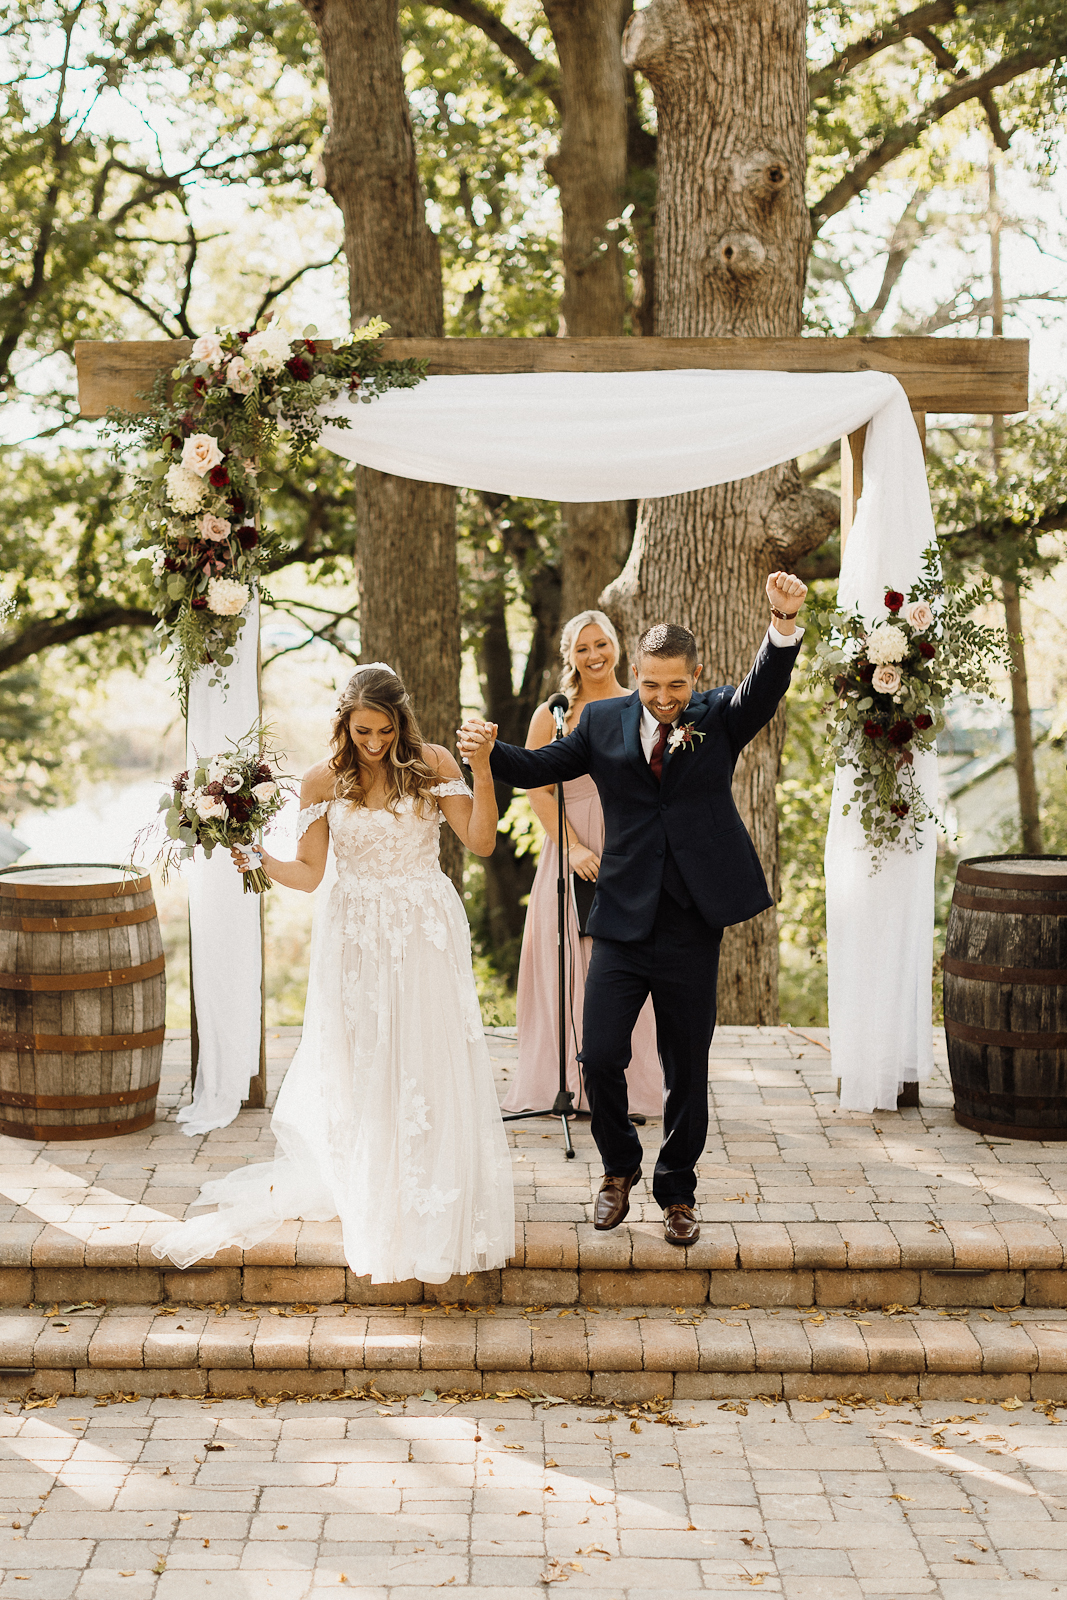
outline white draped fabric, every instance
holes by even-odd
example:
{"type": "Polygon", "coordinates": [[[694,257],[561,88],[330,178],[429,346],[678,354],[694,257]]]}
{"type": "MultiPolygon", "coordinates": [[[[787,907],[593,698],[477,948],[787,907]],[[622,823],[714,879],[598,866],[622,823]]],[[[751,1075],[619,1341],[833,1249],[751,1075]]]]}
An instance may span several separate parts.
{"type": "MultiPolygon", "coordinates": [[[[341,398],[325,410],[348,427],[326,426],[322,442],[347,459],[391,474],[514,495],[576,502],[671,495],[743,477],[831,443],[867,422],[863,495],[842,566],[841,603],[858,603],[869,617],[879,611],[886,586],[908,590],[934,533],[922,451],[904,390],[886,374],[806,374],[685,370],[672,372],[535,374],[432,377],[415,389],[390,392],[368,405],[341,398]]],[[[841,813],[849,790],[848,774],[837,774],[826,852],[831,1047],[845,1107],[862,1110],[895,1107],[898,1084],[926,1078],[932,1065],[931,988],[934,846],[929,838],[920,851],[895,850],[873,875],[857,812],[841,813]]],[[[244,895],[227,858],[193,867],[190,902],[200,1059],[194,1103],[179,1115],[189,1134],[224,1125],[236,1115],[258,1061],[260,969],[258,898],[244,895]]],[[[256,717],[256,613],[247,619],[224,696],[200,675],[190,693],[189,748],[210,754],[247,730],[256,717]]],[[[934,757],[917,762],[917,775],[930,801],[935,797],[934,757]]]]}
{"type": "MultiPolygon", "coordinates": [[[[197,853],[188,876],[192,978],[199,1042],[197,1077],[192,1103],[177,1113],[183,1132],[191,1136],[227,1126],[236,1116],[248,1091],[250,1078],[258,1071],[261,1030],[261,951],[259,895],[244,893],[240,875],[234,868],[227,851],[216,849],[210,862],[197,853]]],[[[259,621],[259,599],[252,600],[223,686],[209,687],[212,669],[201,669],[190,685],[187,727],[187,762],[225,750],[229,741],[245,736],[259,719],[257,656],[259,621]]]]}
{"type": "MultiPolygon", "coordinates": [[[[350,425],[325,429],[322,442],[352,461],[395,475],[501,493],[576,502],[671,495],[743,477],[831,443],[867,422],[862,500],[842,564],[840,602],[859,605],[870,618],[880,611],[886,586],[908,591],[934,534],[922,449],[903,388],[885,373],[811,374],[685,370],[668,372],[535,374],[432,377],[415,389],[390,392],[370,405],[342,398],[325,410],[350,425]]],[[[848,773],[837,773],[826,853],[831,1048],[845,1108],[895,1108],[899,1083],[925,1079],[932,1066],[931,992],[934,844],[928,836],[921,850],[896,849],[874,875],[856,809],[842,815],[850,787],[848,773]]],[[[930,802],[936,795],[935,759],[919,759],[916,774],[930,802]]]]}

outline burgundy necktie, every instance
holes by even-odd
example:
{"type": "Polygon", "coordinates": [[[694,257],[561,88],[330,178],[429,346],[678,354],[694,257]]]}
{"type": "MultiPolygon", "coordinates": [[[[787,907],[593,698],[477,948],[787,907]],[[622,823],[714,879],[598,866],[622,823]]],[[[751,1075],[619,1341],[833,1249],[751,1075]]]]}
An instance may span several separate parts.
{"type": "Polygon", "coordinates": [[[657,781],[662,781],[662,775],[665,751],[668,737],[671,730],[671,725],[660,723],[658,730],[657,737],[649,758],[649,766],[657,781]]]}

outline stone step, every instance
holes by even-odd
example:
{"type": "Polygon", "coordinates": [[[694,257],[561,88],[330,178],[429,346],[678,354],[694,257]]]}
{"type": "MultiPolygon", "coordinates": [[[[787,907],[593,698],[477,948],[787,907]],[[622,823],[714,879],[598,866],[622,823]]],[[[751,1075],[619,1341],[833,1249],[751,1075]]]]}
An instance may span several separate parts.
{"type": "Polygon", "coordinates": [[[915,1314],[762,1310],[740,1307],[727,1311],[630,1307],[610,1308],[427,1307],[245,1307],[220,1305],[149,1306],[8,1311],[0,1317],[0,1393],[10,1396],[101,1395],[278,1396],[373,1390],[384,1396],[515,1393],[624,1402],[652,1399],[864,1397],[871,1400],[927,1398],[971,1403],[1012,1397],[1067,1403],[1067,1317],[1023,1308],[1003,1313],[944,1308],[915,1314]]]}
{"type": "Polygon", "coordinates": [[[254,1249],[223,1251],[209,1264],[182,1271],[156,1259],[150,1247],[166,1225],[156,1221],[108,1224],[6,1223],[0,1243],[0,1306],[87,1300],[132,1305],[177,1301],[375,1305],[426,1305],[463,1300],[478,1305],[731,1306],[744,1302],[753,1307],[941,1306],[1067,1306],[1067,1224],[1004,1222],[985,1224],[773,1223],[705,1223],[699,1243],[686,1251],[665,1244],[660,1226],[642,1221],[600,1234],[588,1223],[519,1223],[515,1256],[507,1269],[455,1278],[443,1286],[408,1283],[376,1286],[346,1269],[336,1223],[290,1223],[254,1249]]]}

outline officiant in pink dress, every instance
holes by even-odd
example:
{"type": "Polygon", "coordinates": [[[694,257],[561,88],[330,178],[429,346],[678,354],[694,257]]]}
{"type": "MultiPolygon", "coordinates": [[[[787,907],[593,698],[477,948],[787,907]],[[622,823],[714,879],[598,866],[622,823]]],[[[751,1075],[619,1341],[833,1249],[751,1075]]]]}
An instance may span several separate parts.
{"type": "MultiPolygon", "coordinates": [[[[518,1068],[502,1108],[508,1112],[551,1107],[559,1086],[558,957],[558,808],[554,786],[528,790],[530,803],[546,832],[528,905],[520,959],[517,995],[518,1068]]],[[[577,1109],[589,1110],[577,1058],[581,1045],[585,982],[593,940],[580,934],[589,898],[594,890],[604,838],[603,814],[594,781],[586,775],[563,784],[572,892],[567,897],[566,980],[567,1079],[577,1109]]],[[[615,676],[621,650],[614,627],[604,613],[589,609],[568,620],[563,629],[559,648],[564,664],[559,688],[568,698],[567,732],[573,730],[588,702],[628,695],[615,676]]],[[[651,999],[641,1011],[632,1036],[632,1059],[626,1075],[629,1111],[649,1116],[661,1116],[663,1085],[651,999]]],[[[528,749],[538,749],[554,739],[555,723],[545,703],[534,712],[526,744],[528,749]]]]}

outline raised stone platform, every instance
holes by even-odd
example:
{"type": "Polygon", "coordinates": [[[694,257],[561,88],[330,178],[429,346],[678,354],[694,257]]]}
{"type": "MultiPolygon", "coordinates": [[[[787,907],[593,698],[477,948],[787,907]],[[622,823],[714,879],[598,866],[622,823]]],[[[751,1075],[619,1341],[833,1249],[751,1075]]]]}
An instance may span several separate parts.
{"type": "MultiPolygon", "coordinates": [[[[1055,1308],[1067,1306],[1067,1145],[986,1139],[954,1123],[943,1055],[920,1108],[866,1115],[840,1111],[824,1030],[720,1029],[712,1053],[711,1132],[700,1174],[701,1240],[687,1252],[667,1246],[647,1184],[638,1185],[629,1221],[609,1235],[595,1232],[589,1217],[599,1171],[586,1120],[573,1124],[577,1159],[566,1162],[557,1121],[510,1123],[519,1222],[516,1254],[506,1269],[439,1285],[371,1285],[345,1268],[337,1224],[291,1223],[255,1250],[223,1252],[209,1265],[182,1272],[156,1260],[150,1247],[170,1218],[183,1216],[203,1179],[272,1153],[268,1111],[245,1111],[230,1128],[189,1140],[173,1120],[188,1095],[188,1038],[167,1037],[160,1121],[146,1132],[91,1145],[0,1140],[0,1303],[10,1308],[0,1345],[0,1366],[36,1369],[35,1384],[130,1386],[121,1373],[142,1373],[141,1391],[244,1392],[260,1370],[290,1374],[277,1388],[354,1387],[391,1380],[480,1391],[542,1383],[556,1393],[630,1394],[804,1392],[805,1373],[847,1383],[892,1373],[911,1388],[1010,1371],[1025,1376],[1035,1398],[1048,1398],[1067,1370],[1055,1308]],[[157,1317],[163,1304],[199,1305],[165,1336],[157,1317]],[[89,1302],[62,1336],[43,1313],[89,1302]],[[971,1307],[968,1342],[948,1310],[971,1307]],[[813,1307],[825,1324],[799,1318],[797,1307],[813,1307]],[[993,1329],[1023,1324],[998,1344],[993,1329]],[[963,1342],[943,1356],[945,1334],[963,1342]],[[917,1314],[881,1316],[887,1305],[917,1314]],[[544,1335],[544,1316],[564,1323],[544,1335]],[[500,1339],[514,1352],[493,1358],[500,1339]]],[[[290,1028],[270,1039],[271,1099],[299,1038],[290,1028]]],[[[514,1039],[500,1031],[489,1040],[502,1090],[514,1060],[514,1039]]],[[[643,1133],[652,1154],[660,1129],[652,1120],[643,1133]]],[[[26,1387],[25,1371],[4,1380],[26,1387]]]]}

